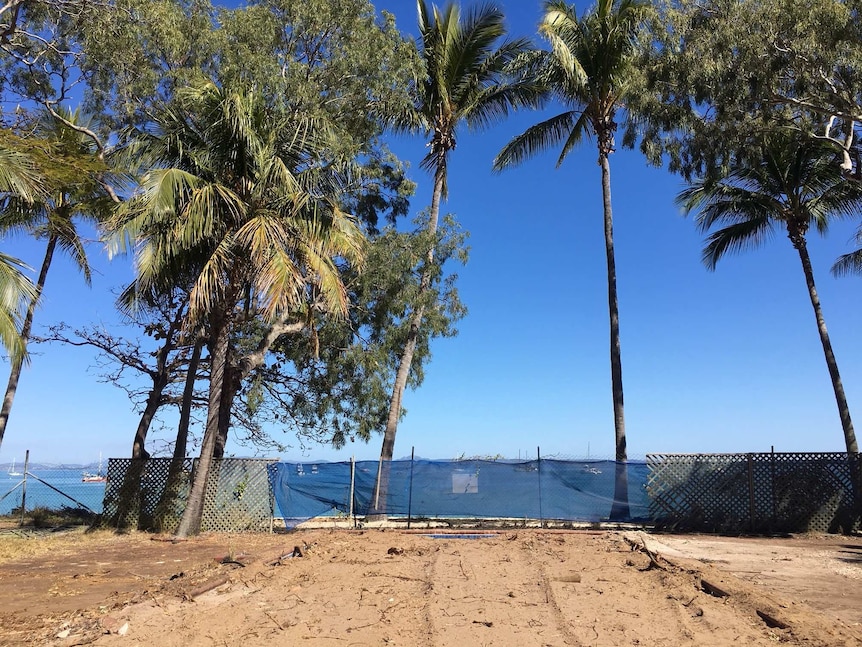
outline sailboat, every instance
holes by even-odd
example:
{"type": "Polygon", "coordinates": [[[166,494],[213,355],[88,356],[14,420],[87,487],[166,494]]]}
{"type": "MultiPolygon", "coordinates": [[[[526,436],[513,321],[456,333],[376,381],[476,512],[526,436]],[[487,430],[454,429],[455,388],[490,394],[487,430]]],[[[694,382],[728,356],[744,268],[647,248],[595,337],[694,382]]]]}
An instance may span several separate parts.
{"type": "Polygon", "coordinates": [[[15,468],[15,459],[13,459],[11,467],[8,473],[9,476],[22,476],[22,472],[17,472],[15,468]]]}
{"type": "Polygon", "coordinates": [[[107,477],[103,474],[102,469],[102,455],[100,451],[99,458],[99,463],[98,472],[94,473],[85,471],[82,476],[82,482],[87,483],[103,483],[107,481],[107,477]]]}

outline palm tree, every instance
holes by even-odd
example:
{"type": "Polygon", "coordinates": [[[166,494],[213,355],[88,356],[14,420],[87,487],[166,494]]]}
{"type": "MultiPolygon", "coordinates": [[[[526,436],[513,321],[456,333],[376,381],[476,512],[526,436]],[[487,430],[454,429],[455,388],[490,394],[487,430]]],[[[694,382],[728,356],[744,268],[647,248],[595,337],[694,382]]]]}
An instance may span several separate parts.
{"type": "MultiPolygon", "coordinates": [[[[47,193],[34,199],[20,195],[9,195],[4,202],[0,223],[0,229],[6,232],[22,231],[46,240],[46,249],[35,286],[35,292],[29,300],[23,320],[20,334],[21,342],[25,351],[31,333],[35,310],[39,302],[57,247],[66,252],[80,269],[87,284],[90,285],[90,270],[84,243],[76,223],[82,221],[97,224],[104,215],[111,201],[98,177],[105,170],[91,139],[46,113],[34,130],[31,149],[45,178],[47,193]]],[[[21,353],[12,359],[10,374],[0,412],[0,444],[3,439],[21,375],[24,357],[21,353]]],[[[78,112],[61,112],[62,118],[77,125],[85,123],[78,112]]]]}
{"type": "Polygon", "coordinates": [[[273,323],[306,304],[311,293],[322,310],[342,315],[346,307],[345,289],[340,279],[338,262],[360,263],[364,239],[353,220],[336,207],[341,179],[332,165],[319,164],[320,124],[276,115],[255,90],[219,87],[212,83],[179,91],[179,104],[158,114],[156,132],[141,133],[129,151],[152,165],[135,196],[119,208],[113,227],[116,245],[122,249],[131,242],[138,243],[137,279],[141,293],[158,286],[168,289],[176,276],[193,276],[186,325],[190,332],[200,325],[208,327],[210,354],[210,380],[205,433],[186,508],[176,533],[181,537],[199,532],[204,492],[218,435],[226,373],[231,363],[231,336],[242,312],[254,313],[273,323]]]}
{"type": "MultiPolygon", "coordinates": [[[[530,82],[505,82],[504,72],[514,59],[526,51],[529,45],[527,39],[503,40],[506,32],[503,13],[495,7],[481,6],[462,16],[458,3],[451,3],[441,10],[434,6],[430,8],[424,0],[417,0],[421,58],[425,66],[424,77],[417,83],[415,104],[410,114],[402,115],[396,129],[422,131],[429,137],[428,152],[420,165],[434,175],[427,231],[429,240],[436,241],[441,202],[448,196],[447,180],[449,155],[456,148],[457,130],[464,124],[475,130],[487,127],[506,116],[511,109],[531,104],[536,95],[530,82]]],[[[436,245],[433,241],[424,258],[417,299],[409,319],[409,329],[399,360],[391,397],[380,457],[381,472],[378,479],[373,507],[381,513],[381,492],[385,496],[385,477],[381,467],[392,459],[398,423],[402,412],[402,401],[427,305],[423,301],[433,280],[436,245]]]]}
{"type": "MultiPolygon", "coordinates": [[[[4,253],[0,253],[0,342],[6,350],[13,362],[27,360],[26,346],[20,332],[22,324],[21,317],[22,310],[36,297],[36,288],[25,274],[30,268],[20,260],[4,253]]],[[[1,130],[0,138],[0,201],[4,204],[10,200],[30,204],[37,198],[44,196],[44,179],[37,169],[31,156],[23,153],[31,147],[19,137],[6,130],[1,130]]]]}
{"type": "Polygon", "coordinates": [[[719,180],[700,179],[678,195],[678,203],[688,212],[697,211],[696,224],[703,233],[721,227],[709,234],[703,253],[703,261],[709,269],[714,269],[718,261],[728,252],[736,252],[761,245],[779,225],[784,229],[800,260],[833,388],[848,452],[858,453],[858,446],[836,360],[829,337],[816,288],[806,237],[811,226],[824,234],[832,218],[856,216],[862,204],[862,187],[845,177],[831,143],[806,138],[797,130],[785,130],[766,134],[761,144],[761,160],[738,163],[719,180]]]}
{"type": "Polygon", "coordinates": [[[576,7],[554,0],[546,2],[539,31],[549,42],[552,51],[535,52],[524,65],[527,72],[545,85],[547,95],[564,105],[567,110],[533,126],[507,144],[494,160],[494,169],[499,171],[519,164],[541,151],[563,144],[557,163],[558,167],[585,136],[595,135],[598,151],[598,161],[601,171],[610,327],[610,350],[615,439],[616,475],[614,501],[610,515],[613,520],[629,518],[627,474],[625,463],[627,456],[615,259],[614,248],[609,156],[614,151],[618,112],[625,110],[628,99],[636,89],[634,59],[637,49],[636,35],[644,17],[645,5],[637,0],[599,0],[593,9],[578,19],[576,7]]]}

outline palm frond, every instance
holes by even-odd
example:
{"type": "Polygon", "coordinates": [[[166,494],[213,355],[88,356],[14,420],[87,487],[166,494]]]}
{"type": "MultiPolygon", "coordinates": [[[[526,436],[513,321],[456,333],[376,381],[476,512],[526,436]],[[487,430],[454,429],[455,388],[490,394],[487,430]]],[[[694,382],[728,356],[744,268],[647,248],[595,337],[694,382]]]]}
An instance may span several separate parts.
{"type": "Polygon", "coordinates": [[[854,251],[840,256],[831,268],[831,273],[837,277],[841,277],[856,274],[862,274],[862,249],[858,249],[854,251]]]}
{"type": "Polygon", "coordinates": [[[773,221],[765,217],[763,218],[744,220],[723,228],[709,235],[702,253],[702,260],[709,270],[714,270],[719,260],[727,253],[736,253],[757,247],[771,237],[774,231],[773,221]]]}
{"type": "Polygon", "coordinates": [[[520,164],[527,159],[556,145],[567,137],[581,118],[581,114],[572,111],[559,114],[529,128],[523,133],[512,139],[501,151],[496,157],[493,163],[493,169],[498,172],[520,164]]]}
{"type": "Polygon", "coordinates": [[[21,260],[0,252],[0,341],[13,360],[22,359],[27,361],[26,346],[20,335],[20,328],[23,312],[29,303],[36,299],[38,294],[37,288],[23,272],[33,270],[21,260]]]}

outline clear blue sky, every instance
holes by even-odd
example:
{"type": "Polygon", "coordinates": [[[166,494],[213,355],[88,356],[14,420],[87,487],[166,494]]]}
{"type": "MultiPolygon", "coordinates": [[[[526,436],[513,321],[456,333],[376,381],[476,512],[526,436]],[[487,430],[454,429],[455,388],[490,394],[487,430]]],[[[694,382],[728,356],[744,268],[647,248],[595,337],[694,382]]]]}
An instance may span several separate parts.
{"type": "MultiPolygon", "coordinates": [[[[612,457],[613,432],[608,353],[608,321],[599,170],[593,141],[576,151],[560,169],[554,169],[555,155],[544,156],[498,176],[489,171],[494,154],[512,137],[540,118],[525,112],[482,134],[462,133],[450,163],[450,199],[445,205],[471,234],[471,262],[459,271],[461,296],[470,309],[457,338],[437,341],[423,387],[405,395],[406,416],[399,429],[395,454],[441,458],[471,455],[534,456],[538,445],[544,455],[612,457]]],[[[630,458],[653,452],[720,452],[775,451],[842,451],[845,444],[798,257],[786,238],[779,234],[762,249],[726,258],[712,274],[700,262],[702,238],[672,203],[681,181],[665,171],[648,167],[639,153],[620,150],[611,159],[627,429],[630,458]]],[[[28,447],[34,461],[76,463],[129,454],[137,416],[122,392],[99,381],[87,350],[54,346],[38,349],[23,377],[0,454],[0,463],[21,459],[28,447]]],[[[851,409],[862,434],[862,277],[833,279],[827,269],[838,255],[847,251],[858,221],[836,225],[825,239],[812,235],[810,245],[820,295],[851,409]]],[[[97,272],[90,290],[66,259],[55,261],[35,328],[56,322],[117,324],[111,291],[132,277],[129,260],[108,261],[95,243],[89,252],[97,272]]],[[[430,200],[431,180],[417,165],[425,151],[424,140],[401,138],[391,144],[398,154],[412,163],[411,176],[418,184],[413,210],[422,209],[430,200]]],[[[377,458],[380,440],[376,438],[368,445],[355,443],[338,452],[324,446],[284,453],[286,460],[377,458]]],[[[513,34],[532,34],[539,15],[539,1],[503,2],[513,34]]],[[[38,267],[42,246],[20,237],[2,241],[2,249],[38,267]]],[[[415,29],[415,4],[410,0],[390,0],[376,4],[395,13],[402,30],[415,29]]],[[[237,455],[250,455],[248,448],[228,447],[237,455]]]]}

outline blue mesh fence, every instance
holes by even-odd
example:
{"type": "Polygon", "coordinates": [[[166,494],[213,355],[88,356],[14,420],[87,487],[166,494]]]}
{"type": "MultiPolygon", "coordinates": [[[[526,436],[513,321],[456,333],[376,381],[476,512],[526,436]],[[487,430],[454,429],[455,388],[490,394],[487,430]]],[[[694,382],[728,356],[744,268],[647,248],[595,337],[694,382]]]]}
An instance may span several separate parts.
{"type": "MultiPolygon", "coordinates": [[[[608,519],[613,501],[616,463],[612,461],[568,461],[543,459],[530,461],[459,460],[455,461],[403,460],[383,464],[381,500],[376,500],[376,487],[379,463],[375,461],[355,462],[352,511],[362,517],[375,512],[417,518],[507,518],[573,521],[599,521],[608,519]]],[[[270,482],[280,515],[291,523],[337,511],[346,514],[351,510],[351,463],[276,463],[269,466],[270,482]]],[[[649,517],[649,503],[646,487],[648,471],[645,462],[628,462],[627,467],[630,513],[629,521],[646,521],[649,517]]]]}

